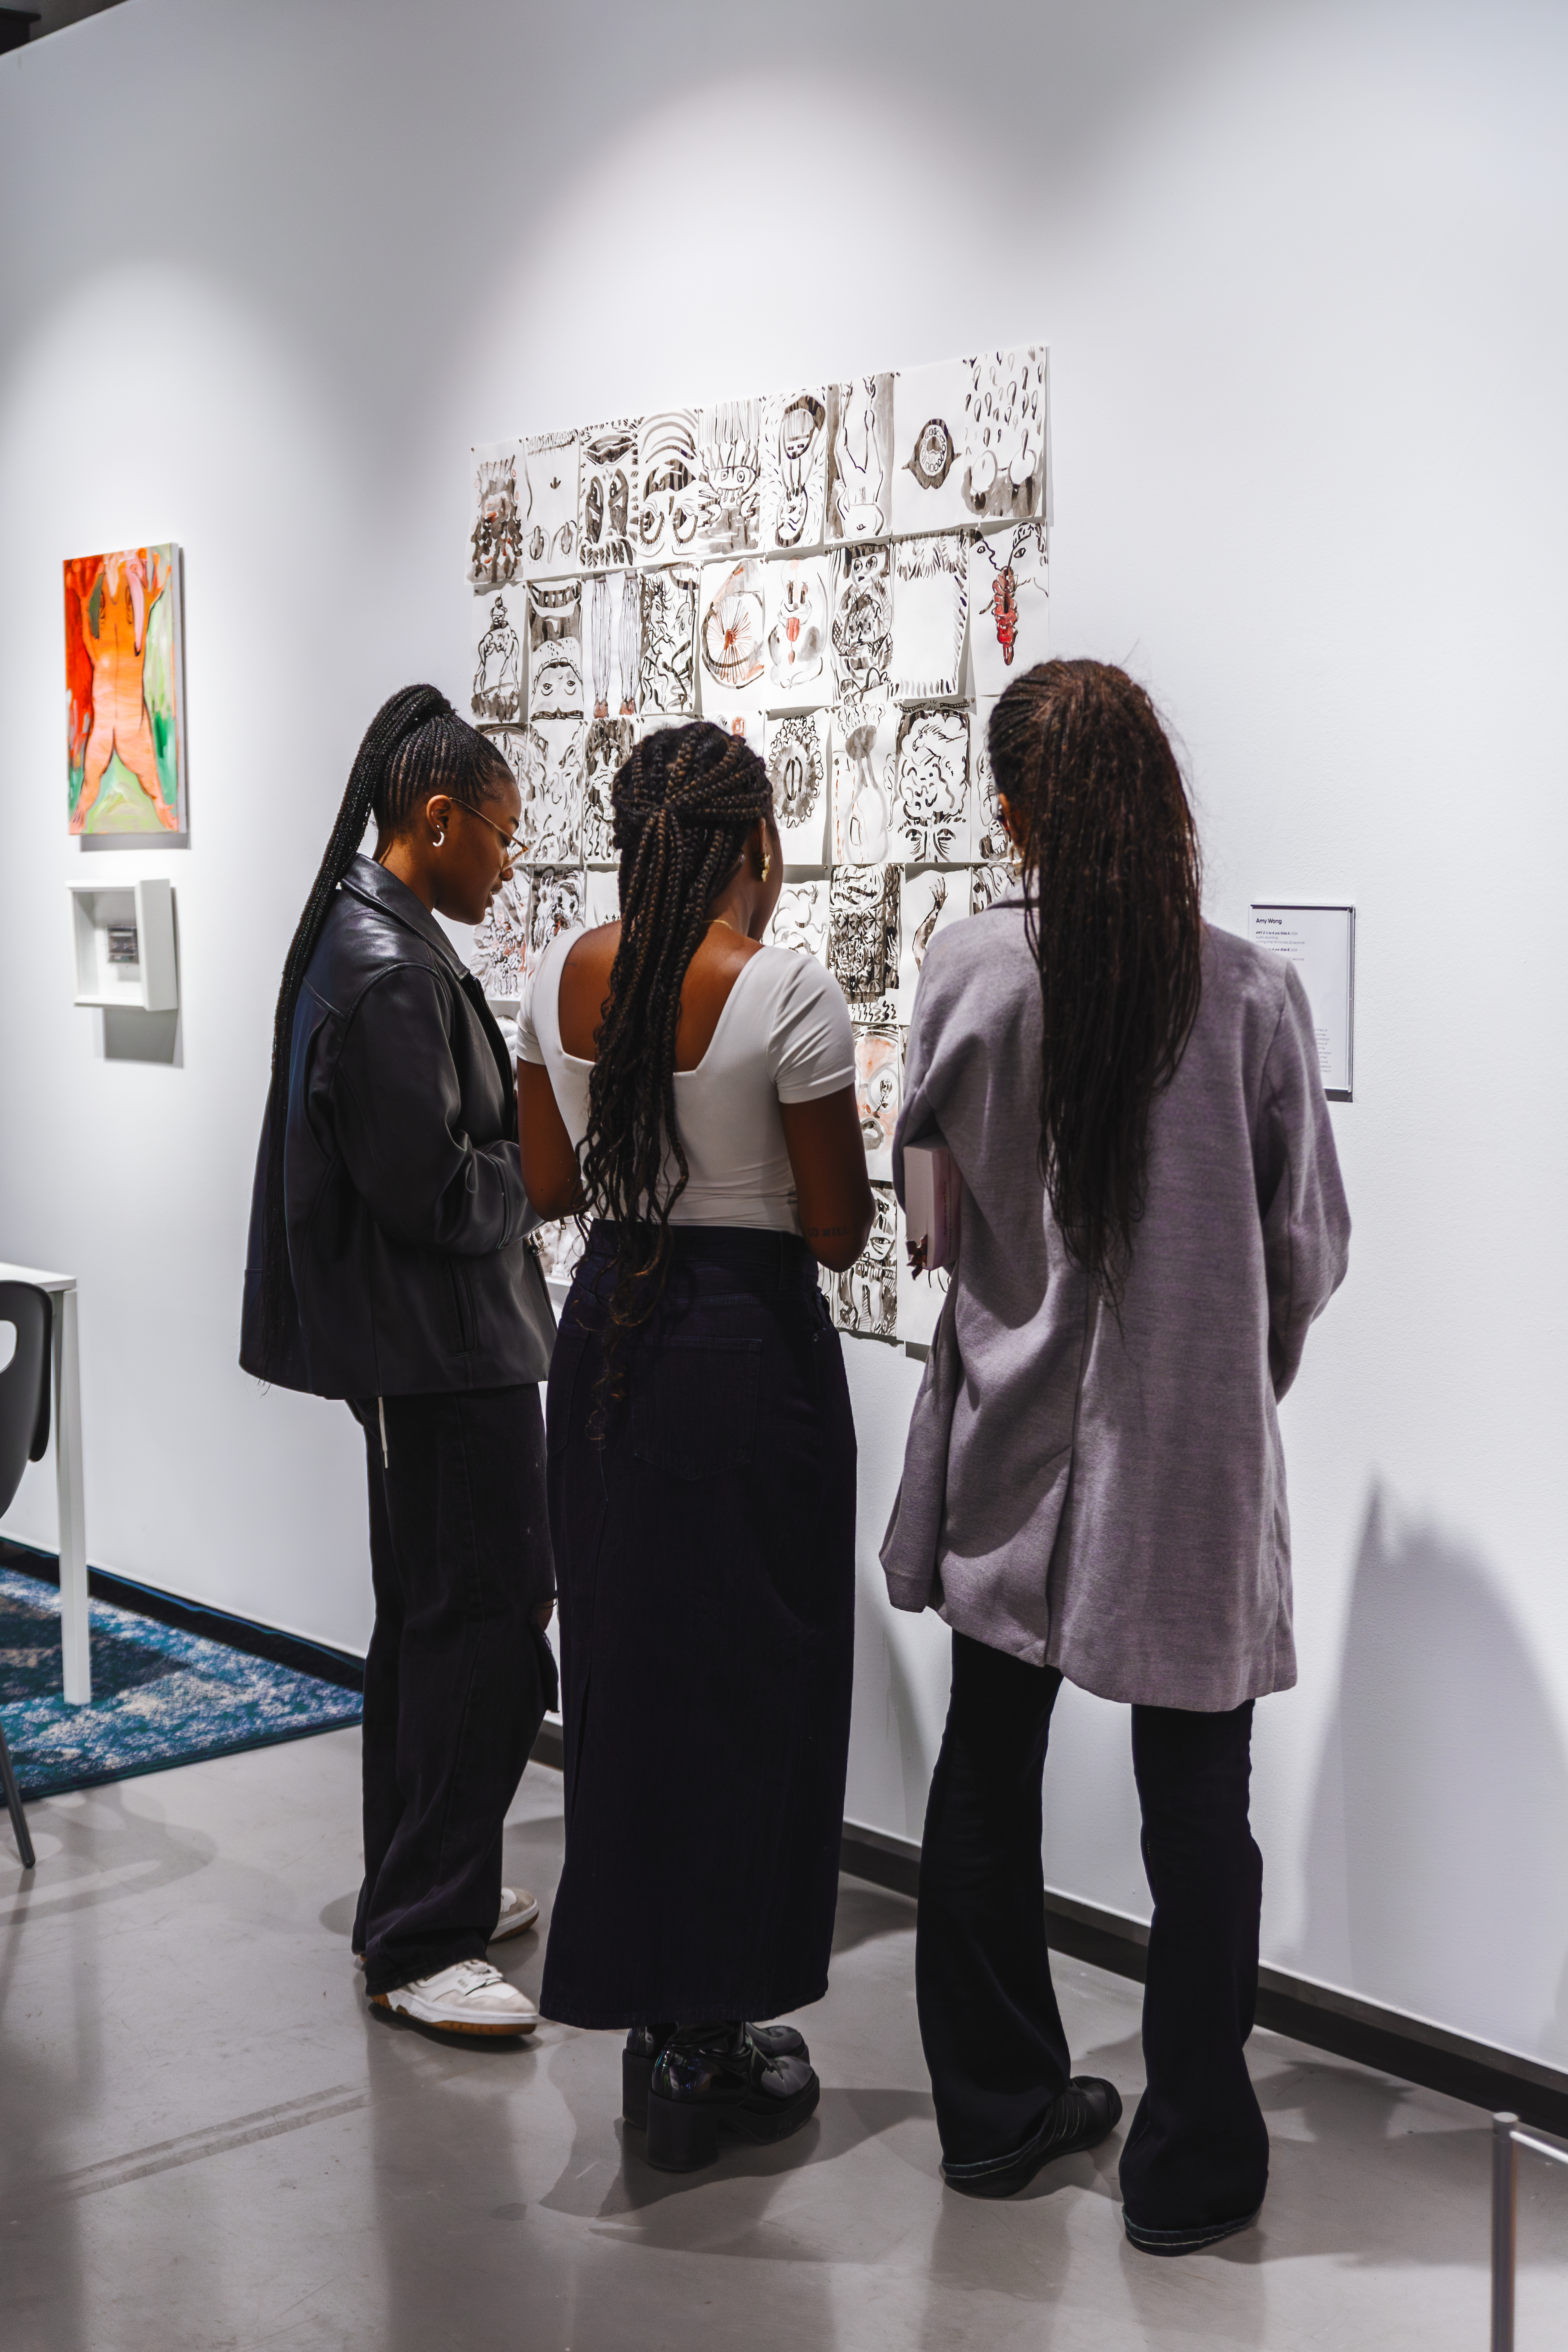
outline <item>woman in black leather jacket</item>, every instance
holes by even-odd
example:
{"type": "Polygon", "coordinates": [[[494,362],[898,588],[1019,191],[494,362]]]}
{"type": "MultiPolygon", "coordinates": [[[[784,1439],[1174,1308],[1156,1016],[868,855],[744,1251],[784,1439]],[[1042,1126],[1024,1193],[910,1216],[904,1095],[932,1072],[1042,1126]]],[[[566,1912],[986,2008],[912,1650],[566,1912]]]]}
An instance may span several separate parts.
{"type": "Polygon", "coordinates": [[[363,1739],[364,1877],[353,1933],[372,2000],[448,2031],[493,2034],[531,2031],[538,2011],[485,1960],[487,1944],[531,1924],[532,1898],[501,1885],[501,1825],[555,1684],[545,1634],[553,1592],[538,1382],[548,1371],[554,1322],[529,1234],[539,1222],[522,1188],[511,1060],[491,1013],[434,917],[479,922],[510,866],[520,794],[505,759],[432,688],[419,685],[393,696],[366,731],[318,878],[290,947],[276,1015],[272,1077],[255,1185],[239,1361],[264,1381],[348,1402],[366,1436],[375,1620],[365,1671],[363,1739]],[[372,815],[378,828],[374,861],[355,853],[372,815]]]}

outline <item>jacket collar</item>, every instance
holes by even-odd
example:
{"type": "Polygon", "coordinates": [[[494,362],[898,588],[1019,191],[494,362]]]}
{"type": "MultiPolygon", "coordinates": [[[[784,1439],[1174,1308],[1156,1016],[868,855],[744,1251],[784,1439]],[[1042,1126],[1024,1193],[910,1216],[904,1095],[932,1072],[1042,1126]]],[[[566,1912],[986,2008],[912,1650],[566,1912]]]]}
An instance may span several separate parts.
{"type": "Polygon", "coordinates": [[[460,976],[466,969],[446,933],[412,891],[392,873],[362,853],[355,856],[342,885],[365,902],[374,905],[414,931],[437,950],[460,976]]]}

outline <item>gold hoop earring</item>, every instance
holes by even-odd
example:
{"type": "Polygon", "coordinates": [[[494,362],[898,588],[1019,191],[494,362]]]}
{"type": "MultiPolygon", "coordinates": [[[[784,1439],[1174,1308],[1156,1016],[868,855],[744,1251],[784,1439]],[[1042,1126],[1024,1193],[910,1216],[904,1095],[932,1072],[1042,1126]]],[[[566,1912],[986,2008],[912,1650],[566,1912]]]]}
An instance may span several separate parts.
{"type": "Polygon", "coordinates": [[[771,851],[764,853],[761,865],[760,873],[760,879],[765,885],[770,878],[772,868],[771,851]]]}

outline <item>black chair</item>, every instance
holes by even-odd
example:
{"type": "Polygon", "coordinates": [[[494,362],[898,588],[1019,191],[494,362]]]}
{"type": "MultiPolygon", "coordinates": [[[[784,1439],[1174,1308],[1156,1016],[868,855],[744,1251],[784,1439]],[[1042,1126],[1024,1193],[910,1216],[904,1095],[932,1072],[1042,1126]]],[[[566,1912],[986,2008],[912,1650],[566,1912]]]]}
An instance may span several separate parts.
{"type": "MultiPolygon", "coordinates": [[[[17,1340],[10,1360],[0,1373],[0,1516],[11,1506],[27,1462],[42,1458],[49,1435],[51,1350],[53,1305],[48,1294],[26,1283],[0,1282],[0,1324],[14,1325],[17,1340]]],[[[24,1868],[33,1869],[36,1860],[3,1731],[0,1726],[0,1782],[24,1868]]]]}

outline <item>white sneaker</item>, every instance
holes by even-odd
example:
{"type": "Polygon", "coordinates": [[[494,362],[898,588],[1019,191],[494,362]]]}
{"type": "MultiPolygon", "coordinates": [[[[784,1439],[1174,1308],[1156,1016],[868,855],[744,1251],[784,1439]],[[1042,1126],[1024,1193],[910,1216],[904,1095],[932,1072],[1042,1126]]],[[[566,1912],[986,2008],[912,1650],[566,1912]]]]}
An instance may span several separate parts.
{"type": "Polygon", "coordinates": [[[503,1940],[522,1932],[537,1920],[540,1907],[537,1898],[525,1889],[503,1886],[498,1923],[490,1940],[503,1940]]]}
{"type": "Polygon", "coordinates": [[[530,2032],[538,2025],[540,2012],[528,1996],[503,1979],[497,1969],[486,1961],[466,1959],[445,1969],[372,1998],[373,2003],[443,2031],[480,2035],[500,2035],[530,2032]]]}

